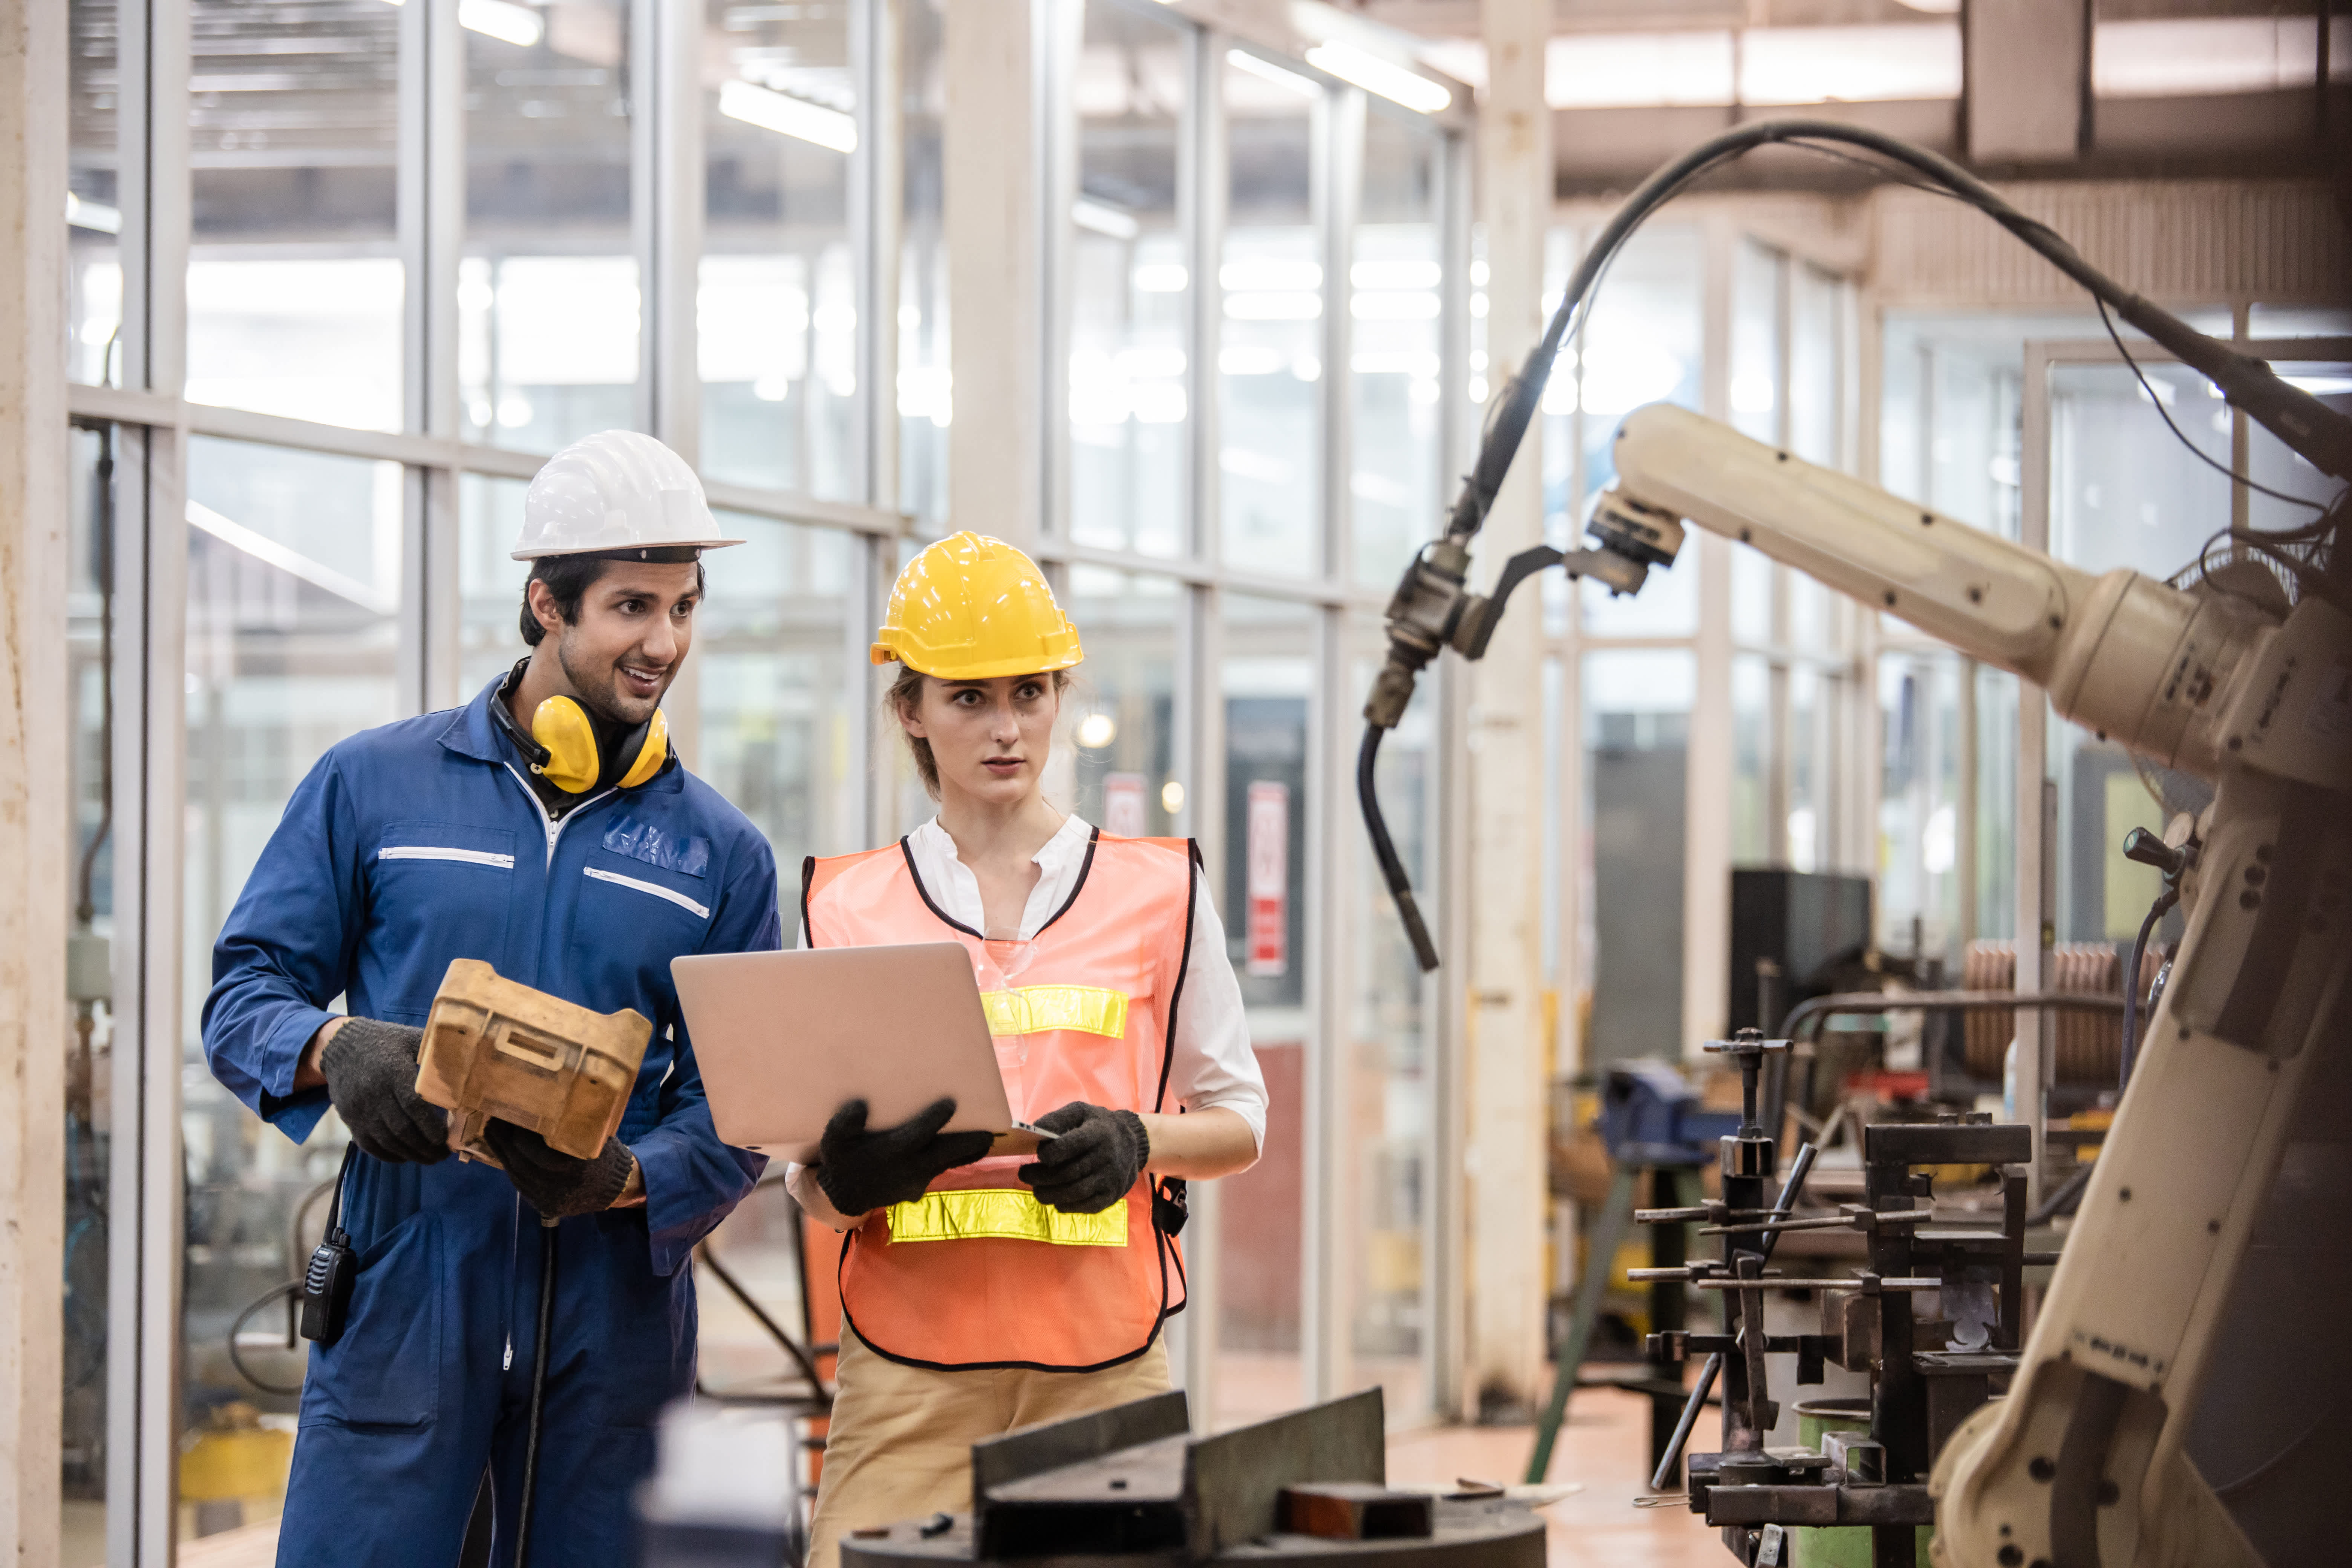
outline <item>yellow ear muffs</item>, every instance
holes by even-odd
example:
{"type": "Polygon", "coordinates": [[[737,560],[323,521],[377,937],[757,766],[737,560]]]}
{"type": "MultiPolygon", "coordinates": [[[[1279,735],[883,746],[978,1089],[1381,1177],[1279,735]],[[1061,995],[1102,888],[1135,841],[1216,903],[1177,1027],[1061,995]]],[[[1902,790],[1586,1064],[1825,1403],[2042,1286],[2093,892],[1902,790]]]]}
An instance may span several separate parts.
{"type": "MultiPolygon", "coordinates": [[[[531,737],[548,754],[538,771],[559,789],[575,795],[595,788],[602,777],[603,766],[594,730],[583,710],[571,697],[556,696],[545,699],[532,714],[531,737]]],[[[666,717],[658,709],[642,731],[642,741],[616,787],[634,788],[655,776],[668,756],[666,717]]]]}
{"type": "Polygon", "coordinates": [[[635,787],[651,779],[666,763],[668,754],[666,715],[657,708],[646,729],[643,742],[635,760],[618,782],[618,787],[625,789],[635,787]]]}
{"type": "Polygon", "coordinates": [[[569,697],[554,696],[544,700],[534,711],[531,723],[531,737],[548,754],[539,770],[552,784],[569,794],[583,794],[594,786],[602,771],[594,731],[583,710],[569,697]]]}

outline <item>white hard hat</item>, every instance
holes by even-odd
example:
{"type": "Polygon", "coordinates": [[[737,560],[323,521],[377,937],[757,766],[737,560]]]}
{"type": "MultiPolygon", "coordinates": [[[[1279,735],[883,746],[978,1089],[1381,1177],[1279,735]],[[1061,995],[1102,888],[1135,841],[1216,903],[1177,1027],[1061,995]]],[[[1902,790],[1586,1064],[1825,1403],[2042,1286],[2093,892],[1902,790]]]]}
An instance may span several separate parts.
{"type": "Polygon", "coordinates": [[[742,543],[743,539],[722,537],[696,475],[680,457],[656,438],[637,432],[615,429],[593,434],[559,451],[540,468],[525,497],[522,523],[511,558],[524,561],[562,554],[658,549],[714,548],[742,543]]]}

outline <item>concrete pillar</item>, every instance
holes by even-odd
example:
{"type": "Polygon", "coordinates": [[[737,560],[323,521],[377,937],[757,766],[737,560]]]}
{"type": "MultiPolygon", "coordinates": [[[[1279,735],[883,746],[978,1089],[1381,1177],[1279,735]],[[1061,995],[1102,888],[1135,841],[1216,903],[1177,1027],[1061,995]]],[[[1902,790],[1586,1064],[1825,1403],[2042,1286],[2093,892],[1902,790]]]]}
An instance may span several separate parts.
{"type": "Polygon", "coordinates": [[[2089,0],[1966,0],[1963,15],[1964,78],[1963,130],[1967,156],[1977,163],[2050,163],[2074,160],[2086,140],[2091,14],[2089,0]]]}
{"type": "Polygon", "coordinates": [[[1043,506],[1042,376],[1044,331],[1041,197],[1045,180],[1035,95],[1044,68],[1037,9],[1053,0],[957,0],[944,8],[943,227],[948,261],[952,418],[949,444],[949,522],[1032,548],[1039,533],[1043,506]]]}
{"type": "MultiPolygon", "coordinates": [[[[1463,1392],[1472,1405],[1531,1406],[1541,1397],[1544,1357],[1549,1042],[1545,1037],[1541,938],[1542,816],[1541,616],[1528,587],[1471,674],[1469,950],[1460,973],[1470,991],[1465,1016],[1467,1376],[1463,1392]]],[[[1549,112],[1544,99],[1544,58],[1551,11],[1547,0],[1484,0],[1482,11],[1490,76],[1478,128],[1477,205],[1486,237],[1489,382],[1496,398],[1542,333],[1543,247],[1553,200],[1549,112]]],[[[1509,557],[1542,540],[1540,423],[1529,430],[1476,548],[1487,582],[1509,557]]]]}
{"type": "Polygon", "coordinates": [[[0,0],[0,254],[12,276],[0,293],[0,1548],[12,1563],[54,1563],[58,1556],[61,1336],[63,1064],[65,1045],[68,720],[65,672],[68,481],[64,347],[66,327],[67,7],[54,0],[0,0]]]}

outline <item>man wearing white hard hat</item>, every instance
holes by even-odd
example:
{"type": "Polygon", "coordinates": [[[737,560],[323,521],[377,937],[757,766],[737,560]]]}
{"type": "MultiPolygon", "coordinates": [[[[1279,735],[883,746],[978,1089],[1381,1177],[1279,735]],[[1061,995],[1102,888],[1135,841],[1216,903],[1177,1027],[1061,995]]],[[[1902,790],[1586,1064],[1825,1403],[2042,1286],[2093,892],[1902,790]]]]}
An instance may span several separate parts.
{"type": "Polygon", "coordinates": [[[542,1397],[528,1529],[529,1561],[572,1565],[632,1562],[627,1500],[651,1465],[656,1413],[692,1386],[696,1319],[690,1250],[747,1193],[764,1162],[717,1138],[668,971],[677,955],[780,946],[774,858],[760,832],[670,752],[659,702],[688,655],[703,581],[700,553],[727,544],[688,465],[652,437],[617,430],[588,437],[550,458],[530,489],[515,558],[531,563],[520,620],[528,655],[463,706],[364,731],[332,747],[298,788],[218,939],[202,1034],[212,1071],[260,1116],[299,1143],[332,1106],[352,1135],[338,1194],[356,1270],[340,1334],[312,1346],[279,1542],[280,1564],[416,1565],[455,1563],[487,1472],[498,1564],[515,1563],[535,1388],[542,1397]],[[506,1169],[448,1158],[446,1114],[415,1093],[420,1030],[452,959],[485,960],[502,976],[603,1013],[634,1007],[654,1030],[620,1131],[593,1160],[554,1151],[535,1133],[493,1120],[486,1135],[506,1169]]]}

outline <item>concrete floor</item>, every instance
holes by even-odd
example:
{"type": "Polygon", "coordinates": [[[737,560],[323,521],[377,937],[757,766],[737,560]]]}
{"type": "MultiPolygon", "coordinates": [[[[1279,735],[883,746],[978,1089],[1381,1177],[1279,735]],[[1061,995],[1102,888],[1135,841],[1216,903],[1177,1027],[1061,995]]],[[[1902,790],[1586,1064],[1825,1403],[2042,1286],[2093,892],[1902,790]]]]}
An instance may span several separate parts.
{"type": "MultiPolygon", "coordinates": [[[[1547,1477],[1550,1482],[1578,1484],[1582,1490],[1541,1510],[1548,1521],[1549,1562],[1552,1568],[1714,1568],[1734,1561],[1703,1521],[1680,1508],[1637,1509],[1633,1500],[1647,1491],[1648,1401],[1639,1394],[1607,1389],[1580,1389],[1575,1394],[1547,1477]]],[[[1532,1429],[1525,1426],[1452,1427],[1398,1434],[1389,1444],[1389,1472],[1391,1481],[1451,1482],[1464,1478],[1509,1483],[1520,1480],[1533,1444],[1532,1429]]]]}

